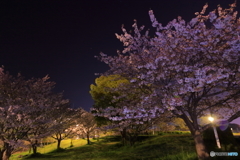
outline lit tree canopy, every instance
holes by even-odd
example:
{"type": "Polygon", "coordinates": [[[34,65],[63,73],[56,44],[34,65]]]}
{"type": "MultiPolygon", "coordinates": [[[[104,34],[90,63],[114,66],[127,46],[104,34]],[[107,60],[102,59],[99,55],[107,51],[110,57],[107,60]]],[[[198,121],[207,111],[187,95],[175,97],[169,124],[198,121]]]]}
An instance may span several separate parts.
{"type": "Polygon", "coordinates": [[[141,106],[141,99],[151,92],[146,88],[137,88],[125,78],[118,75],[111,75],[109,76],[102,76],[96,79],[96,86],[91,84],[91,90],[90,92],[95,102],[94,108],[92,108],[92,112],[99,117],[104,117],[112,121],[116,125],[121,128],[126,128],[129,124],[131,120],[131,123],[141,124],[145,123],[142,121],[148,121],[152,118],[147,112],[144,119],[140,114],[146,111],[141,106]],[[138,106],[138,110],[131,110],[128,106],[138,106]]]}
{"type": "MultiPolygon", "coordinates": [[[[116,89],[125,84],[129,84],[129,81],[126,79],[118,75],[111,75],[107,76],[101,76],[95,80],[95,86],[93,83],[90,87],[90,93],[94,102],[94,110],[92,110],[92,113],[95,113],[97,111],[108,108],[108,107],[117,108],[117,104],[118,104],[120,100],[116,101],[114,101],[114,97],[118,97],[121,95],[121,91],[116,91],[116,89]]],[[[100,115],[96,117],[96,120],[98,124],[99,125],[105,124],[110,121],[109,120],[106,116],[100,116],[100,115]]]]}
{"type": "Polygon", "coordinates": [[[131,83],[125,78],[121,76],[117,75],[111,75],[107,76],[102,76],[96,79],[96,85],[91,85],[91,90],[90,92],[95,103],[93,109],[92,107],[92,112],[96,117],[98,124],[106,124],[108,121],[108,128],[117,128],[121,132],[124,145],[126,142],[126,140],[130,142],[131,145],[135,143],[136,137],[140,132],[144,131],[152,125],[152,120],[156,118],[156,111],[149,110],[145,107],[142,107],[141,100],[143,98],[151,92],[151,89],[147,86],[136,87],[135,85],[131,83]],[[132,109],[128,106],[133,106],[138,109],[132,109]],[[144,112],[144,116],[142,115],[144,112]]]}
{"type": "Polygon", "coordinates": [[[110,75],[108,76],[101,76],[95,80],[96,85],[92,84],[90,87],[90,93],[94,102],[94,107],[99,108],[105,108],[109,106],[115,106],[115,105],[112,101],[114,96],[119,96],[121,93],[118,91],[114,91],[115,88],[117,88],[122,85],[129,83],[130,82],[126,79],[118,75],[110,75]]]}
{"type": "MultiPolygon", "coordinates": [[[[220,6],[215,10],[207,14],[205,12],[208,6],[207,3],[200,13],[196,12],[196,17],[188,22],[186,22],[180,17],[171,21],[165,26],[158,22],[155,17],[152,10],[149,11],[149,15],[152,22],[152,25],[155,29],[155,37],[150,37],[147,30],[144,33],[144,26],[138,27],[136,21],[133,25],[134,30],[133,34],[128,33],[124,27],[122,27],[123,35],[116,34],[117,38],[123,43],[125,47],[123,51],[116,56],[108,56],[102,53],[99,59],[109,65],[110,69],[104,75],[117,74],[127,78],[136,87],[151,86],[152,90],[150,94],[141,100],[142,107],[147,107],[151,106],[153,112],[157,108],[161,111],[169,110],[174,115],[184,120],[194,137],[196,145],[196,150],[200,159],[203,159],[209,156],[204,145],[200,134],[203,130],[198,123],[198,118],[211,113],[211,112],[217,116],[224,112],[227,117],[231,116],[239,110],[240,80],[240,64],[240,52],[240,19],[237,18],[237,11],[234,10],[236,3],[230,5],[230,9],[222,9],[220,6]]],[[[135,110],[140,109],[136,106],[125,105],[128,110],[135,110]]],[[[122,109],[123,112],[127,109],[122,109]]]]}

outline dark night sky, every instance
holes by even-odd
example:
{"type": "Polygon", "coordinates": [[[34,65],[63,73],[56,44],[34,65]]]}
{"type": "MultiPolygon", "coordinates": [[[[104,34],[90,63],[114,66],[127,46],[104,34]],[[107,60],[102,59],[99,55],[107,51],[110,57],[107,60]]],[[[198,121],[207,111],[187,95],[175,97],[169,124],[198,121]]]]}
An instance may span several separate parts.
{"type": "Polygon", "coordinates": [[[94,104],[89,93],[89,86],[94,83],[96,77],[93,73],[100,73],[105,71],[109,68],[103,63],[93,57],[101,52],[111,55],[116,54],[116,49],[122,49],[122,43],[116,39],[115,33],[121,33],[121,25],[124,24],[129,31],[134,19],[137,19],[139,25],[144,25],[151,30],[151,25],[148,13],[148,9],[152,8],[158,20],[164,24],[180,15],[187,21],[194,17],[194,13],[200,11],[205,3],[208,2],[210,10],[214,9],[219,3],[224,7],[228,7],[228,4],[234,2],[234,0],[142,0],[46,0],[4,0],[0,2],[0,65],[4,65],[5,69],[15,76],[19,72],[27,78],[36,77],[40,78],[48,74],[52,78],[49,80],[56,81],[56,91],[63,91],[66,98],[70,99],[73,107],[81,107],[87,110],[94,104]]]}

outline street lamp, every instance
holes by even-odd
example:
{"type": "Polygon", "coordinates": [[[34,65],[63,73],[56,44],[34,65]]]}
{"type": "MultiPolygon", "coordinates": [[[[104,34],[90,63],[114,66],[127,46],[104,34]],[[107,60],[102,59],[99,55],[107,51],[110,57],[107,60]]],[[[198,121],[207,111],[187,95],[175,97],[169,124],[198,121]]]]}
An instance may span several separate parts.
{"type": "Polygon", "coordinates": [[[214,118],[212,117],[208,117],[208,120],[211,122],[215,121],[214,120],[214,118]]]}
{"type": "MultiPolygon", "coordinates": [[[[218,135],[215,125],[212,124],[213,128],[216,141],[218,148],[222,148],[221,147],[218,135]]],[[[214,119],[213,117],[209,117],[208,119],[211,123],[215,120],[214,119]]]]}

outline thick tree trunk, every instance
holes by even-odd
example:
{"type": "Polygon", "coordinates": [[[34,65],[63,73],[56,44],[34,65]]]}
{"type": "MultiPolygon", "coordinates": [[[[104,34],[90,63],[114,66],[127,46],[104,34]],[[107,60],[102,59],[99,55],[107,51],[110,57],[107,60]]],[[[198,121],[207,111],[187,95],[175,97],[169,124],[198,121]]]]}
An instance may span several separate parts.
{"type": "Polygon", "coordinates": [[[3,154],[5,150],[2,148],[0,148],[0,160],[2,160],[3,154]]]}
{"type": "Polygon", "coordinates": [[[36,154],[37,152],[37,148],[36,144],[32,144],[33,154],[36,154]]]}
{"type": "Polygon", "coordinates": [[[197,118],[193,119],[195,120],[190,121],[188,117],[184,114],[179,118],[182,118],[188,127],[194,139],[196,152],[199,160],[204,160],[209,159],[209,154],[204,143],[204,141],[200,131],[198,127],[197,118]]]}
{"type": "Polygon", "coordinates": [[[11,155],[13,150],[12,145],[11,147],[8,143],[4,142],[3,150],[2,148],[1,151],[0,155],[1,154],[0,160],[9,160],[9,159],[11,155]]]}
{"type": "Polygon", "coordinates": [[[9,160],[9,159],[11,155],[12,154],[7,151],[9,150],[5,150],[3,153],[3,155],[2,160],[9,160]]]}
{"type": "Polygon", "coordinates": [[[0,160],[2,160],[3,151],[0,147],[0,160]]]}
{"type": "Polygon", "coordinates": [[[198,130],[195,131],[193,137],[194,135],[195,146],[198,157],[199,160],[204,160],[209,159],[209,153],[207,151],[206,147],[204,143],[203,138],[200,131],[198,130]]]}
{"type": "Polygon", "coordinates": [[[58,139],[57,142],[57,149],[60,149],[61,140],[63,139],[58,139]]]}
{"type": "Polygon", "coordinates": [[[36,141],[32,144],[33,154],[36,154],[37,152],[37,148],[38,140],[34,140],[36,141]]]}
{"type": "Polygon", "coordinates": [[[137,140],[138,135],[139,134],[135,133],[130,134],[132,133],[128,133],[128,139],[131,147],[132,146],[133,146],[137,140]]]}

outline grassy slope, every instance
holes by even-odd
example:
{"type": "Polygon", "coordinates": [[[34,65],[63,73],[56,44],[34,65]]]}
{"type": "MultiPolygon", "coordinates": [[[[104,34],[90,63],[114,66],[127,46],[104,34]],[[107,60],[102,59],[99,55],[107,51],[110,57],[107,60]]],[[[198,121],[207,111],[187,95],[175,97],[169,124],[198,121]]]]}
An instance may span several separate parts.
{"type": "MultiPolygon", "coordinates": [[[[192,160],[196,159],[196,156],[194,147],[194,143],[191,137],[187,134],[180,135],[179,133],[174,135],[166,135],[150,137],[142,137],[139,142],[136,143],[133,147],[127,146],[122,146],[119,142],[119,138],[108,137],[100,140],[99,142],[95,141],[90,145],[85,145],[78,147],[74,144],[80,144],[75,140],[73,143],[74,147],[65,149],[58,152],[57,151],[53,151],[46,154],[40,155],[38,157],[26,158],[29,160],[41,160],[45,159],[54,160],[155,160],[153,159],[170,160],[174,159],[183,160],[192,160]]],[[[70,147],[70,141],[65,141],[62,146],[64,149],[64,143],[67,142],[65,147],[70,147]]],[[[10,160],[17,159],[22,159],[15,156],[10,160]]],[[[46,151],[48,146],[46,146],[44,154],[46,151]]]]}
{"type": "MultiPolygon", "coordinates": [[[[38,147],[37,152],[41,153],[42,154],[43,154],[55,151],[57,147],[57,143],[51,143],[53,144],[46,145],[43,147],[38,147]]],[[[24,152],[18,153],[13,154],[10,158],[10,160],[19,160],[22,159],[18,157],[29,155],[29,151],[24,152]]],[[[77,147],[82,146],[87,144],[87,141],[82,139],[77,139],[79,140],[72,140],[73,147],[77,147]]],[[[65,140],[62,140],[61,145],[62,148],[70,148],[71,144],[71,140],[69,139],[65,140]]]]}
{"type": "MultiPolygon", "coordinates": [[[[145,136],[141,137],[139,141],[132,147],[128,146],[122,146],[119,142],[119,137],[111,137],[111,136],[103,138],[99,141],[91,140],[93,144],[89,145],[85,145],[87,140],[74,140],[73,143],[74,147],[70,148],[70,140],[63,141],[61,147],[66,149],[60,151],[56,151],[56,143],[46,146],[43,148],[39,149],[39,153],[46,153],[35,157],[29,157],[23,159],[30,160],[195,160],[197,156],[196,156],[194,144],[192,137],[188,134],[167,134],[169,135],[155,136],[149,137],[145,136]]],[[[22,158],[17,158],[18,154],[11,158],[11,160],[19,160],[22,158]]],[[[28,152],[24,152],[26,153],[21,153],[21,155],[28,154],[28,152]]],[[[233,157],[220,157],[222,158],[235,158],[233,157]]],[[[219,157],[216,157],[211,159],[221,158],[219,157]]]]}

